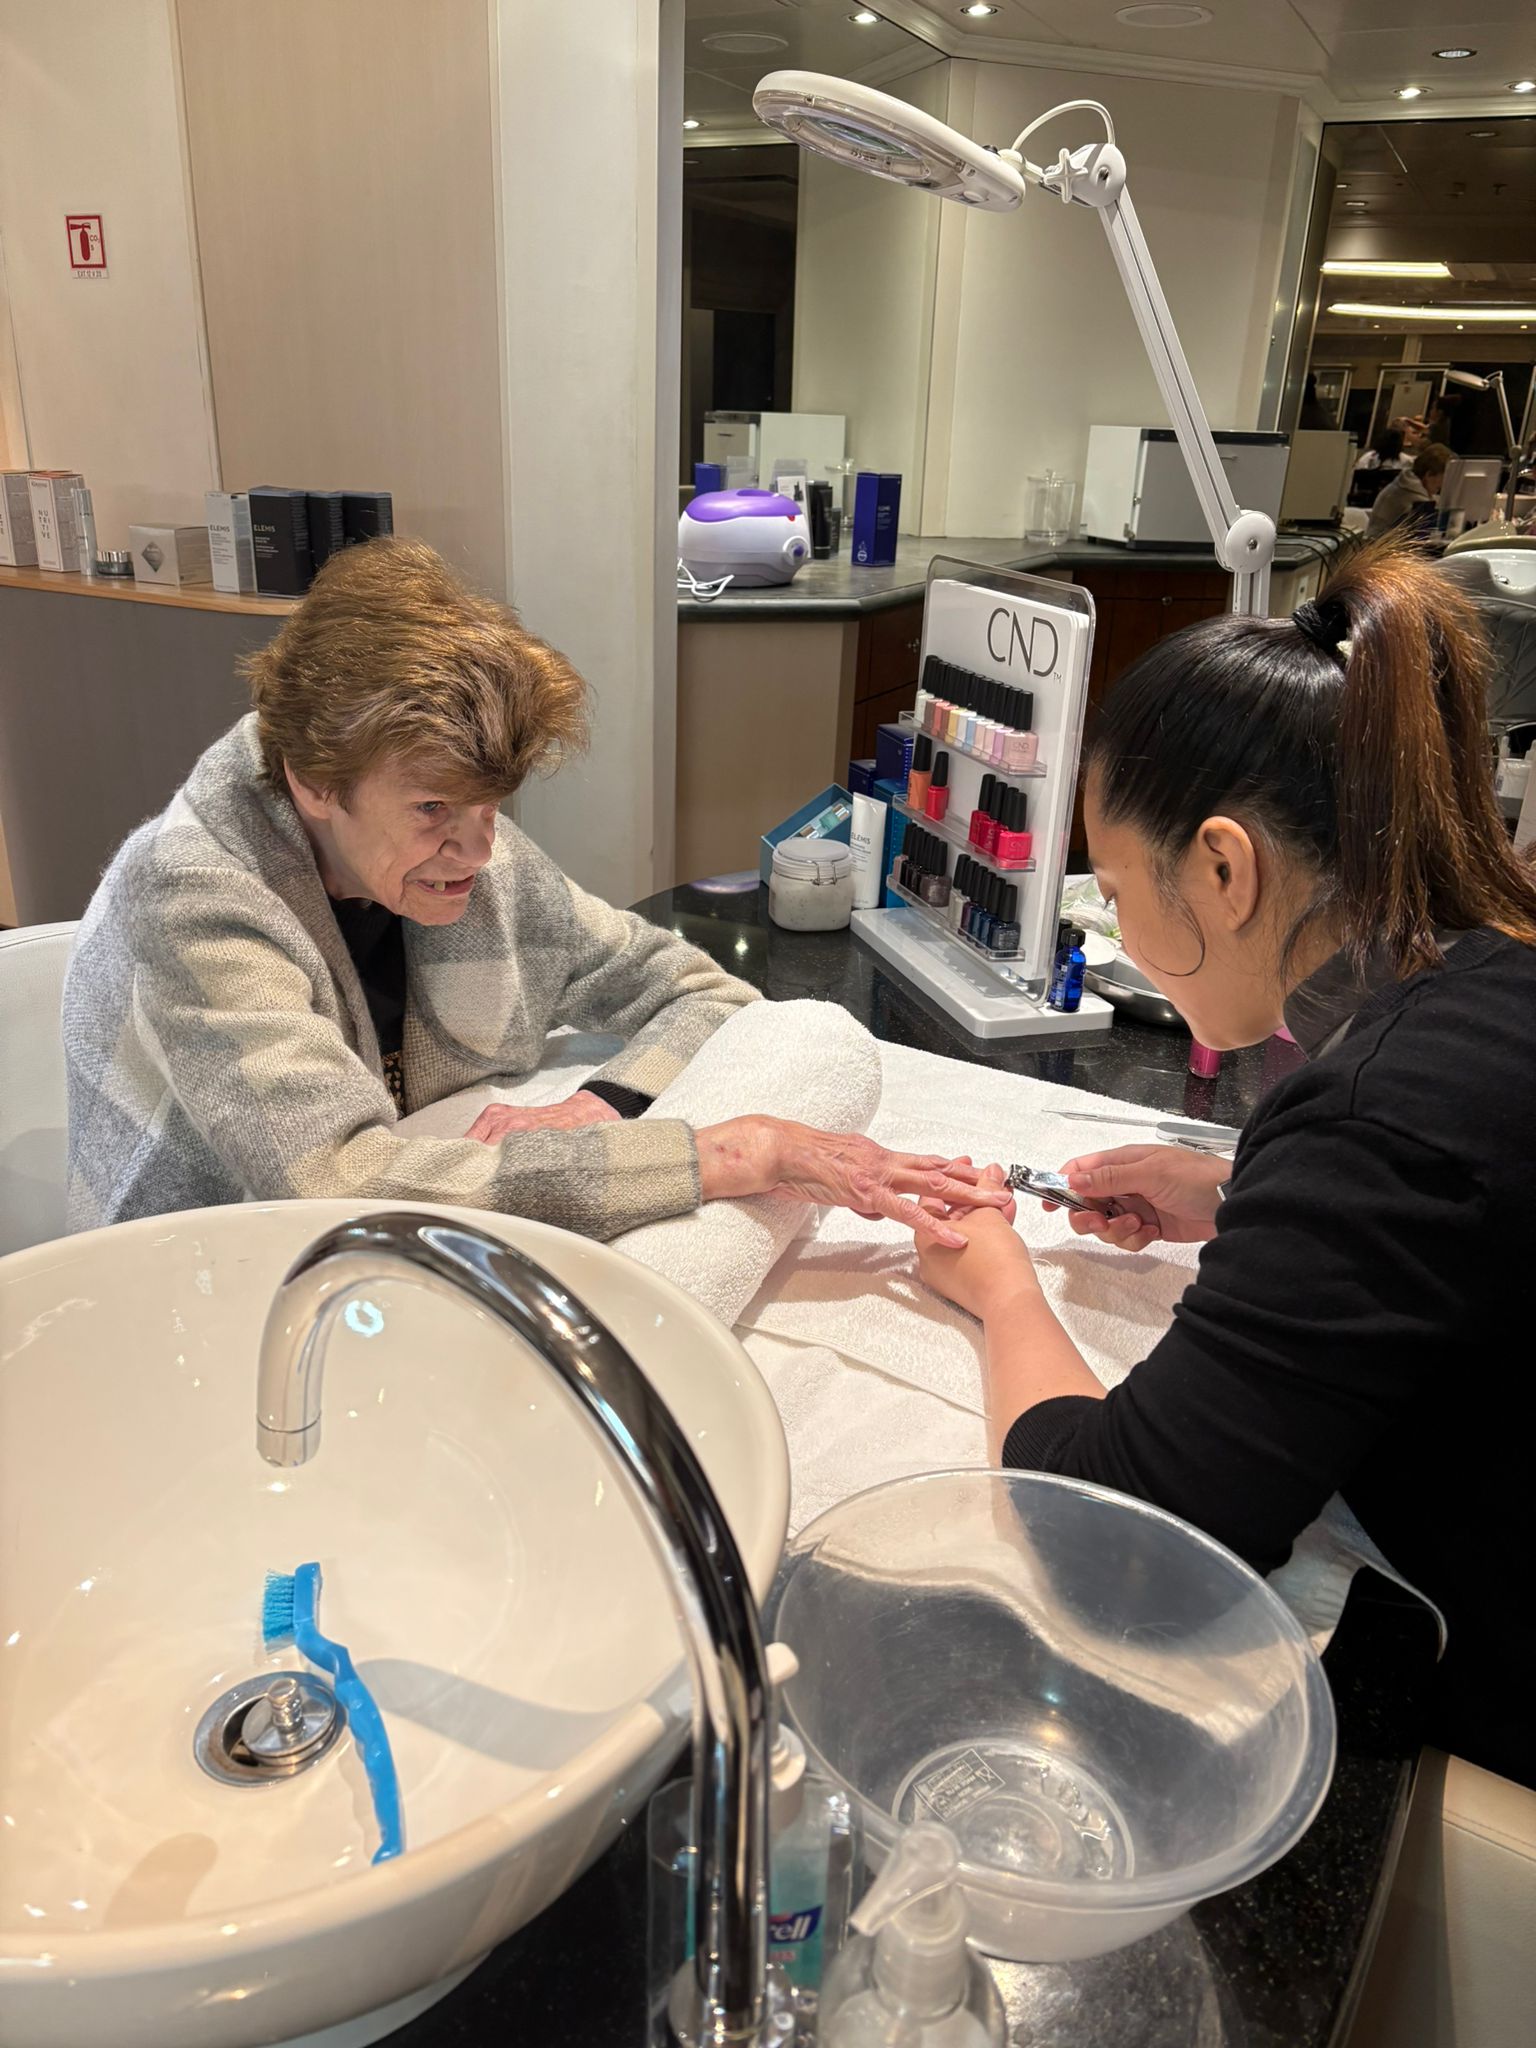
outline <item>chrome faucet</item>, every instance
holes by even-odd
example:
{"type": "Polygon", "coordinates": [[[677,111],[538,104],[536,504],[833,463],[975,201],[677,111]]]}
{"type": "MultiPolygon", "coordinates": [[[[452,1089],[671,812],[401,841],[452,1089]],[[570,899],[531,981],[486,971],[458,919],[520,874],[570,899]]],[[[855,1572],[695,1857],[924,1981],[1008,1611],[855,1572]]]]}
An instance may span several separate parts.
{"type": "Polygon", "coordinates": [[[336,1314],[362,1287],[395,1274],[493,1314],[547,1364],[606,1442],[668,1577],[689,1657],[693,1682],[693,1912],[696,1946],[679,2032],[701,2048],[746,2048],[760,2038],[766,2018],[768,1767],[768,1685],[758,1617],[746,1570],[716,1496],[676,1421],[626,1349],[576,1297],[530,1257],[470,1226],[421,1212],[395,1211],[343,1224],[318,1237],[290,1268],[273,1300],[260,1341],[256,1448],[273,1465],[306,1463],[319,1449],[325,1352],[336,1314]]]}

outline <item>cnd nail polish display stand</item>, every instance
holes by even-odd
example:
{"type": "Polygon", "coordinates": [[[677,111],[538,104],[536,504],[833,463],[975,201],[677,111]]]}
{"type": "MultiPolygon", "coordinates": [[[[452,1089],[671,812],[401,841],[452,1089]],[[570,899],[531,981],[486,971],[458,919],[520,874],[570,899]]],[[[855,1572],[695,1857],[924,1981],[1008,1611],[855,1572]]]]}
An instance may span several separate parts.
{"type": "Polygon", "coordinates": [[[888,908],[854,911],[851,929],[865,943],[978,1039],[1103,1031],[1113,1022],[1112,1007],[1087,993],[1077,1013],[1050,1010],[1044,1002],[1054,955],[1075,795],[1094,622],[1093,598],[1083,589],[1041,578],[937,556],[930,565],[925,596],[920,687],[916,710],[902,720],[948,755],[949,800],[942,819],[897,805],[907,822],[896,838],[896,860],[887,884],[888,908]],[[935,891],[935,868],[948,878],[935,891]]]}

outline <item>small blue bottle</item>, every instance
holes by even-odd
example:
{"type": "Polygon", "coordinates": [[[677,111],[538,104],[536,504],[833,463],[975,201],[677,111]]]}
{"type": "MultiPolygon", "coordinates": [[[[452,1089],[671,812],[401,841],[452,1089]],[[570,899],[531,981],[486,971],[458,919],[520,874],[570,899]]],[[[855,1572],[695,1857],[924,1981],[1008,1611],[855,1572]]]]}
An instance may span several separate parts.
{"type": "Polygon", "coordinates": [[[1080,1008],[1086,959],[1083,949],[1085,934],[1081,927],[1067,927],[1064,941],[1057,953],[1047,1000],[1048,1006],[1062,1013],[1074,1013],[1080,1008]]]}

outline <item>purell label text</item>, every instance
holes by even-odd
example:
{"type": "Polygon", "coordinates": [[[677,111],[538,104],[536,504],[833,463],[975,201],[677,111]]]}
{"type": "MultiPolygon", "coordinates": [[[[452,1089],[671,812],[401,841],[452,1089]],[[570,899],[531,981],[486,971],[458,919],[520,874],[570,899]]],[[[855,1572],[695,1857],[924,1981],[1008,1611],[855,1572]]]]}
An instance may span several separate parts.
{"type": "Polygon", "coordinates": [[[818,1930],[822,1912],[820,1907],[770,1918],[769,1937],[770,1946],[776,1949],[794,1946],[810,1941],[818,1930]]]}

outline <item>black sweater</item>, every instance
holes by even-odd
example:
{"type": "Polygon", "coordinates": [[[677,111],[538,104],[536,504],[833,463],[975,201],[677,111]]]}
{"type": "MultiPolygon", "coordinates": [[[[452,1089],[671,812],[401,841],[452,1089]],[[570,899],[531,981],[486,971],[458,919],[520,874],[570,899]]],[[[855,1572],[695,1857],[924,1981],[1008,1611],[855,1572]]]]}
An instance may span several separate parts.
{"type": "Polygon", "coordinates": [[[1080,1477],[1153,1502],[1202,1527],[1265,1572],[1284,1562],[1296,1537],[1338,1490],[1395,1568],[1438,1604],[1450,1628],[1426,1739],[1523,1783],[1536,1785],[1536,1622],[1526,1578],[1530,1528],[1531,1429],[1517,1420],[1536,1355],[1536,1300],[1525,1261],[1536,1255],[1536,949],[1484,930],[1460,938],[1442,968],[1377,991],[1338,1042],[1280,1083],[1257,1108],[1238,1147],[1230,1194],[1167,1336],[1105,1400],[1067,1396],[1038,1403],[1012,1426],[1005,1462],[1080,1477]]]}

